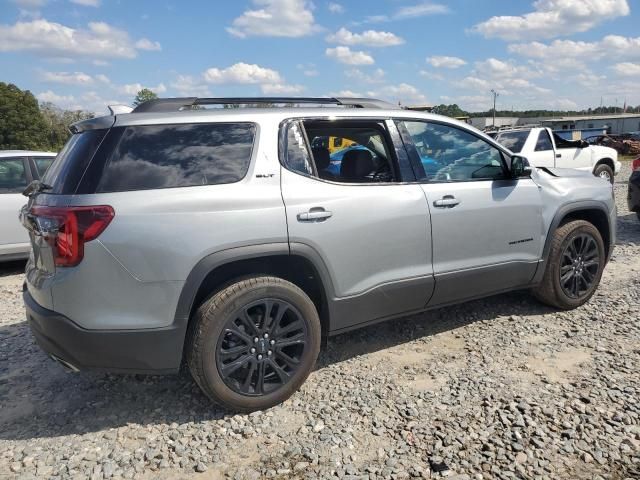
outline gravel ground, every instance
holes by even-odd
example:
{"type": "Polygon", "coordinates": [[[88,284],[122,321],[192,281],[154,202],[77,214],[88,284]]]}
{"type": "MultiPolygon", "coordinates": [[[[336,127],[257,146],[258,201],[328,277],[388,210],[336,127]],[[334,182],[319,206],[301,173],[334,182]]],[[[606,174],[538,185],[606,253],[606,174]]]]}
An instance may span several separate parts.
{"type": "Polygon", "coordinates": [[[210,405],[187,374],[171,377],[125,376],[68,373],[38,350],[25,322],[20,295],[23,264],[4,265],[0,273],[0,478],[223,478],[243,479],[276,478],[436,478],[443,475],[459,479],[559,478],[640,479],[640,223],[626,208],[625,197],[629,166],[627,162],[616,186],[618,202],[618,244],[598,292],[589,304],[572,312],[557,312],[540,305],[525,292],[507,294],[382,324],[332,339],[321,355],[319,365],[298,394],[279,407],[248,415],[230,415],[210,405]]]}

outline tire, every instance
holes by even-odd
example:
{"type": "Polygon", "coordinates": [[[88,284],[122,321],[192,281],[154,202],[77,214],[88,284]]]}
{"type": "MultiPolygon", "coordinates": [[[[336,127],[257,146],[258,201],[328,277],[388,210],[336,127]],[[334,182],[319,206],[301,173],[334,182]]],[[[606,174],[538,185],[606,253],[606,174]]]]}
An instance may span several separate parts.
{"type": "Polygon", "coordinates": [[[614,183],[614,173],[610,166],[606,164],[598,164],[594,171],[594,175],[598,177],[605,178],[612,184],[614,183]]]}
{"type": "Polygon", "coordinates": [[[302,385],[314,367],[320,349],[321,337],[321,325],[315,305],[305,293],[295,285],[280,278],[265,276],[260,276],[237,281],[214,294],[199,307],[194,316],[186,354],[188,366],[194,379],[208,398],[230,410],[246,412],[269,408],[286,400],[302,385]]]}
{"type": "Polygon", "coordinates": [[[599,231],[589,222],[581,220],[576,220],[559,227],[553,234],[549,255],[543,280],[533,291],[536,298],[547,305],[565,310],[576,308],[586,303],[592,297],[600,281],[605,263],[605,248],[599,231]],[[574,265],[565,254],[571,255],[570,246],[579,251],[582,244],[580,239],[591,238],[594,243],[588,242],[589,248],[584,251],[594,252],[598,257],[594,259],[590,254],[579,255],[584,266],[578,263],[575,270],[569,271],[574,265]],[[563,284],[560,274],[576,276],[576,272],[585,272],[579,277],[591,279],[590,287],[581,289],[580,287],[586,287],[585,280],[577,280],[577,295],[573,295],[570,291],[574,284],[570,281],[563,284]]]}

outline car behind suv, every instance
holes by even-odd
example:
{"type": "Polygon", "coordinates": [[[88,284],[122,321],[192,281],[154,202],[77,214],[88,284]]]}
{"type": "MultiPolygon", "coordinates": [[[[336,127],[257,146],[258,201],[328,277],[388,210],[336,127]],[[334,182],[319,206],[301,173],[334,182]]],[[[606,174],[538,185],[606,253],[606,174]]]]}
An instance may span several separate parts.
{"type": "Polygon", "coordinates": [[[57,154],[48,152],[17,150],[2,150],[0,154],[0,262],[22,259],[29,257],[30,244],[28,236],[18,220],[19,209],[25,204],[25,198],[21,194],[31,181],[39,179],[47,169],[57,154]]]}
{"type": "Polygon", "coordinates": [[[86,120],[73,126],[74,135],[40,183],[32,186],[29,202],[21,214],[34,248],[27,266],[24,296],[28,320],[41,347],[70,368],[153,373],[177,372],[184,358],[196,382],[211,399],[233,409],[245,411],[270,407],[288,398],[303,383],[315,364],[322,338],[376,322],[455,303],[512,290],[529,288],[545,303],[564,310],[582,305],[594,294],[615,240],[615,208],[611,184],[586,172],[553,169],[531,170],[526,161],[471,127],[448,118],[404,110],[371,99],[154,99],[127,113],[86,120]],[[345,155],[329,154],[326,138],[344,138],[345,155]],[[206,108],[229,104],[254,104],[267,101],[273,108],[206,108]],[[284,108],[272,106],[287,103],[305,106],[284,108]]]}

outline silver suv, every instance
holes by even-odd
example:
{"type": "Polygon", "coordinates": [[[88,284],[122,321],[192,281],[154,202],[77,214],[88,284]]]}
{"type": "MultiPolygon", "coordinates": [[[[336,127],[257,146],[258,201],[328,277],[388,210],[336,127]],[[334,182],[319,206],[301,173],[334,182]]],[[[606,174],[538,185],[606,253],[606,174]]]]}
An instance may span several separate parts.
{"type": "Polygon", "coordinates": [[[535,168],[471,126],[447,118],[400,109],[376,100],[308,98],[212,99],[158,99],[138,106],[135,110],[76,123],[73,136],[40,182],[34,182],[26,192],[30,198],[21,215],[34,248],[26,269],[24,299],[31,329],[42,348],[69,368],[152,373],[177,372],[184,359],[196,381],[209,398],[237,411],[263,409],[282,402],[298,389],[312,370],[323,338],[373,323],[455,303],[517,289],[529,289],[545,303],[561,309],[577,308],[593,296],[615,241],[615,208],[611,183],[581,171],[535,168]]]}

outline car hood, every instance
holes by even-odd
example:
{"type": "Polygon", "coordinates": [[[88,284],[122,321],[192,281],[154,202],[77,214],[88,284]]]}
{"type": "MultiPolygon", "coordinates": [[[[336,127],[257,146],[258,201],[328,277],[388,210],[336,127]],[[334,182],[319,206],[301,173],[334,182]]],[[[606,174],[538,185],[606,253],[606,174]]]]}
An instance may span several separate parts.
{"type": "Polygon", "coordinates": [[[589,171],[565,168],[539,167],[538,166],[537,170],[549,174],[554,177],[558,177],[587,178],[595,178],[591,172],[589,171]]]}

